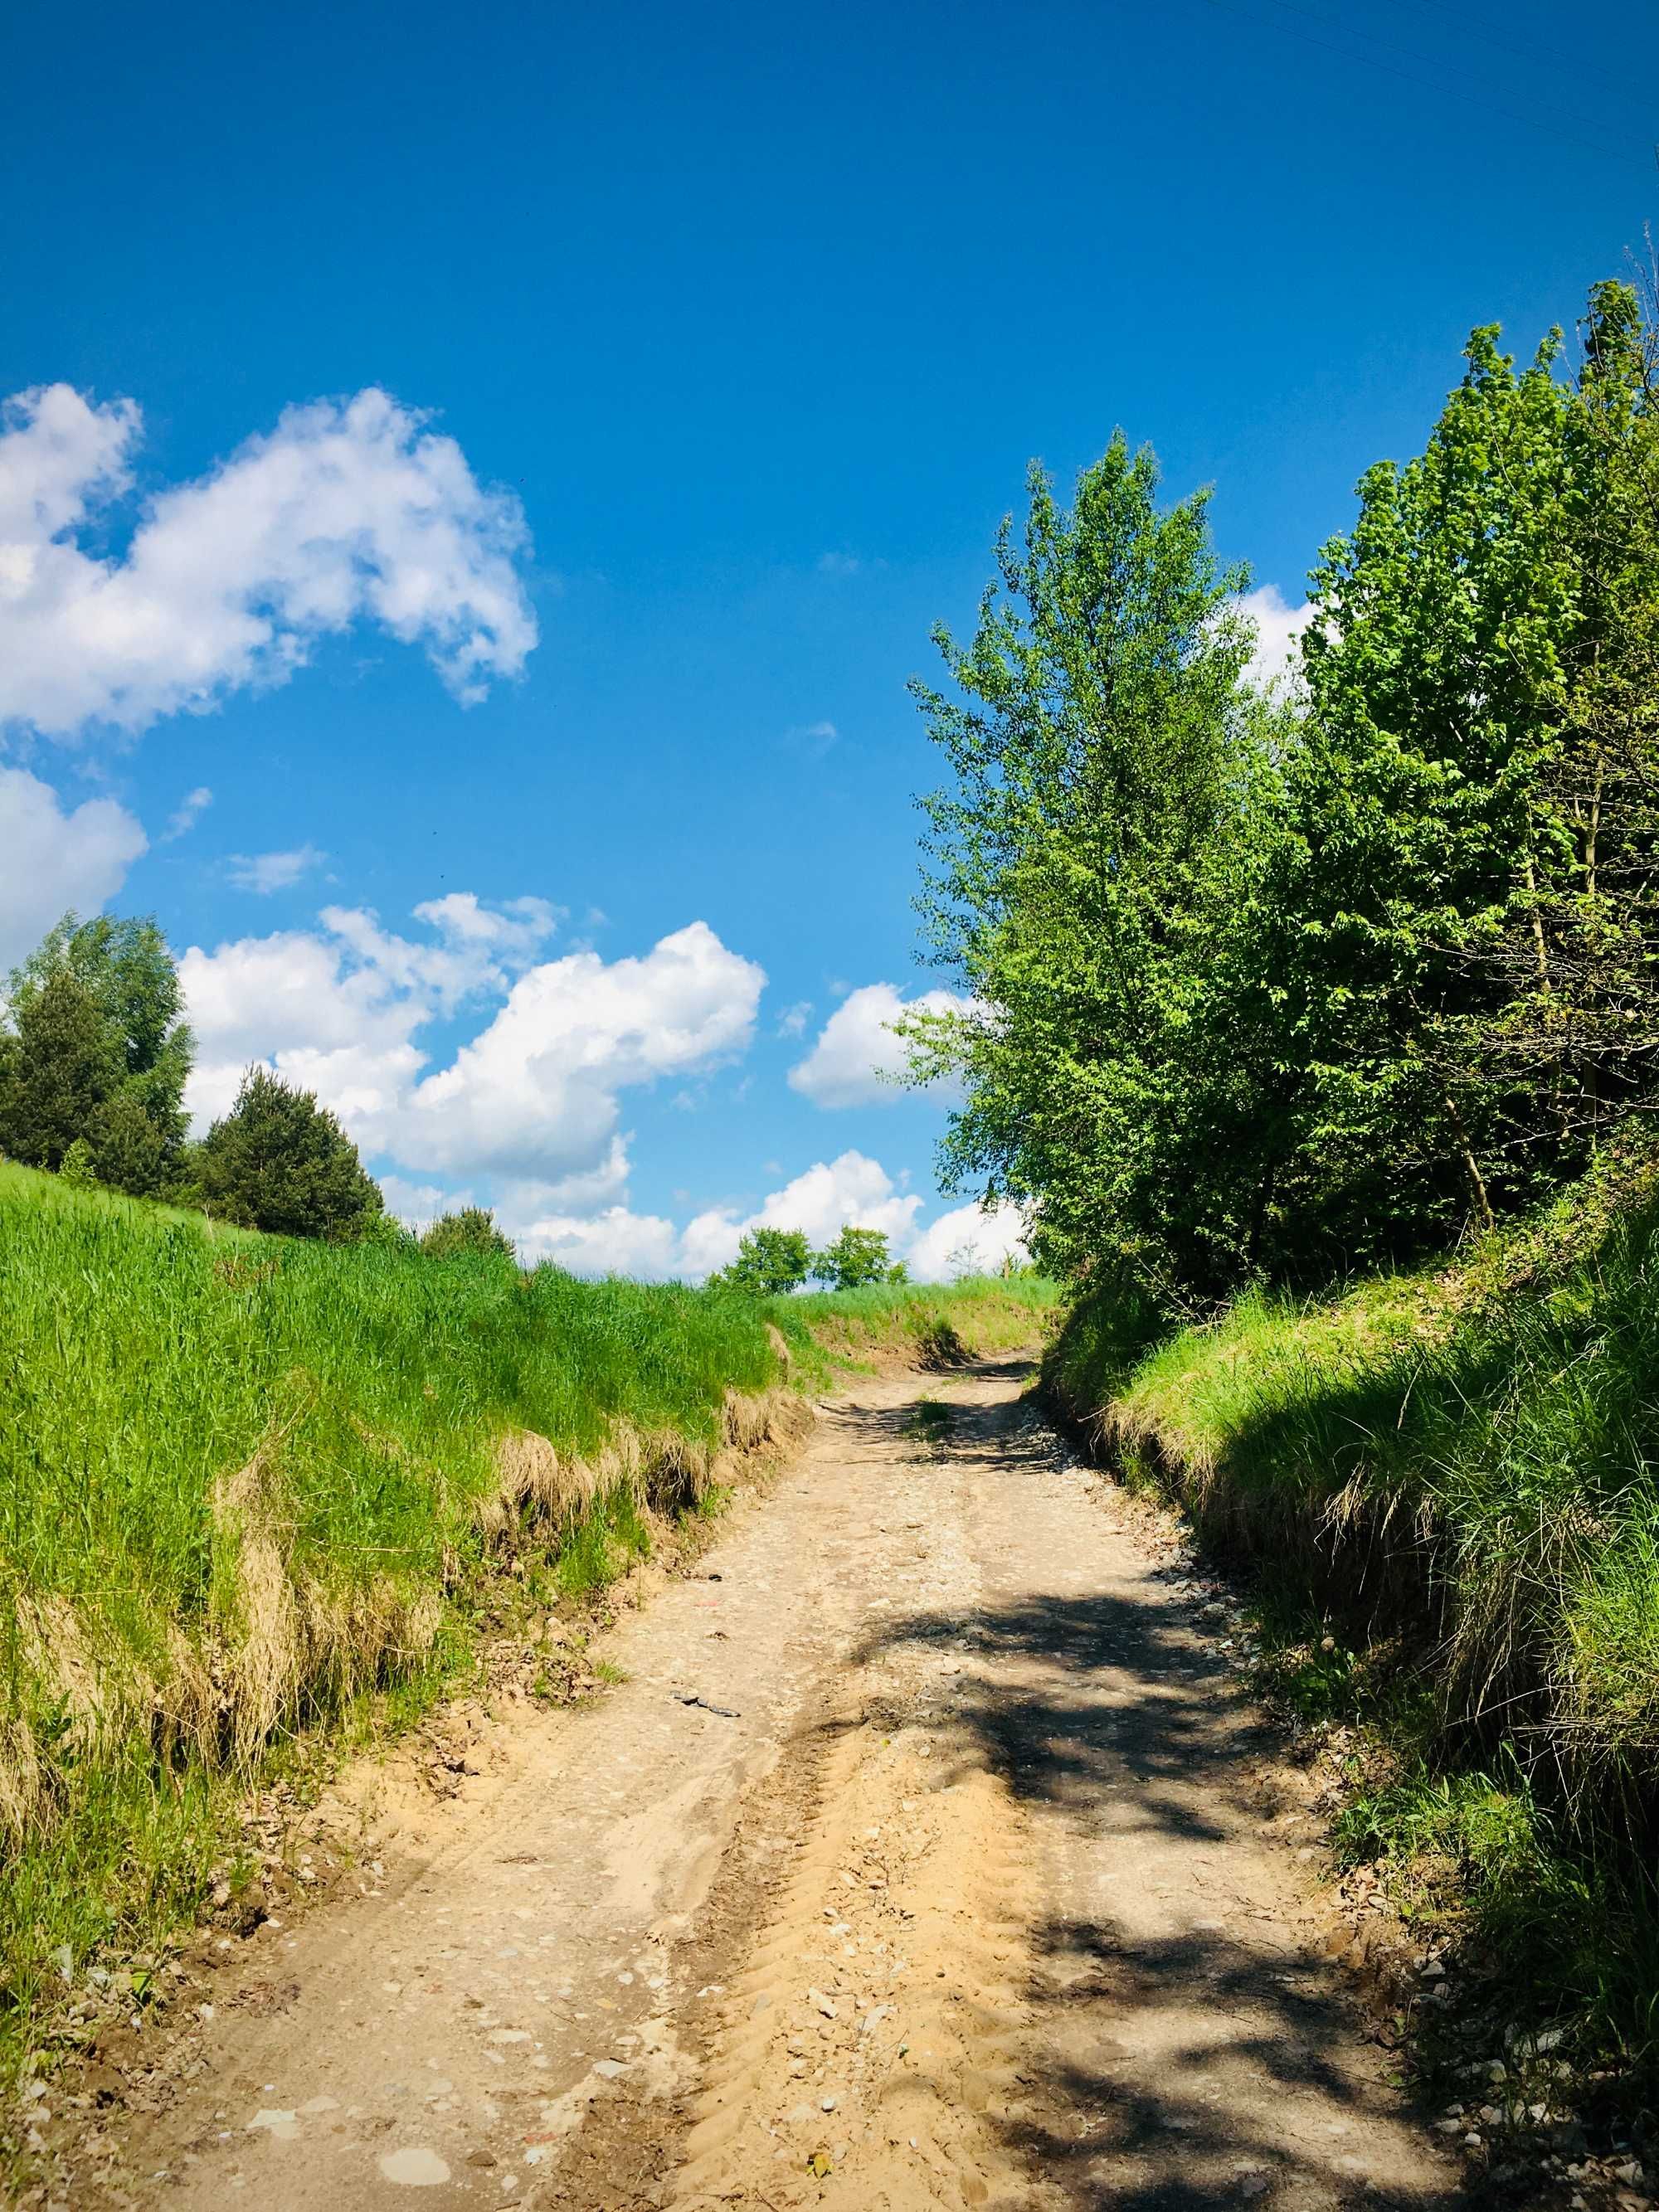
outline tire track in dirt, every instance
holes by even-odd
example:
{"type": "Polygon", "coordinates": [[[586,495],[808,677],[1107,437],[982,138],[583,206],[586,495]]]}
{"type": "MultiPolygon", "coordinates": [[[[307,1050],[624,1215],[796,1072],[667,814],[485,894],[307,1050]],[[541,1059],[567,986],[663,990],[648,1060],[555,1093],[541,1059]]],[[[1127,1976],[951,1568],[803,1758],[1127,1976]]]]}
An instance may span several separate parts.
{"type": "Polygon", "coordinates": [[[823,2180],[836,2173],[872,2211],[1007,2203],[1006,2166],[990,2120],[1006,2112],[1023,2011],[1017,1991],[1024,1936],[1014,1906],[1023,1871],[1018,1819],[997,1780],[981,1764],[944,1776],[924,1729],[881,1717],[831,1723],[819,1795],[823,1808],[737,1981],[709,2052],[672,2203],[699,2212],[732,2203],[787,2207],[817,2203],[823,2180]]]}

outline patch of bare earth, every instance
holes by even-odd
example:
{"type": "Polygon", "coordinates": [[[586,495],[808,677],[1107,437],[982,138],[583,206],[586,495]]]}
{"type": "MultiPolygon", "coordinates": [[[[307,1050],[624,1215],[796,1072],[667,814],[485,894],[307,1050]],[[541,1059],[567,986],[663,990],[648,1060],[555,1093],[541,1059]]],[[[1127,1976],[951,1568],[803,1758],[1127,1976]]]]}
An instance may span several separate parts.
{"type": "Polygon", "coordinates": [[[1162,1524],[1091,1476],[1022,1404],[1013,1367],[956,1377],[864,1381],[837,1402],[765,1504],[738,1516],[690,1579],[670,1585],[610,1638],[605,1656],[628,1677],[599,1710],[513,1718],[489,1779],[444,1810],[365,1899],[325,1907],[295,1929],[252,1939],[274,2008],[221,2007],[177,2068],[166,2112],[103,2123],[110,2148],[79,2204],[380,2208],[422,2187],[432,2202],[624,2212],[637,2207],[1042,2208],[1450,2207],[1457,2177],[1388,2084],[1285,1826],[1298,1800],[1162,1524]],[[953,1409],[918,1431],[915,1406],[924,1392],[953,1409]]]}

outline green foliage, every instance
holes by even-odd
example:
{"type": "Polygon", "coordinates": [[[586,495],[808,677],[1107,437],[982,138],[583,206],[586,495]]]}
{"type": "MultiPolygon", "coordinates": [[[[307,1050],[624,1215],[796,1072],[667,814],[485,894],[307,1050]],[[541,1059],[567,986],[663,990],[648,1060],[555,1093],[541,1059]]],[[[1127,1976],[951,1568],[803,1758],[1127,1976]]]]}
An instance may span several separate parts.
{"type": "Polygon", "coordinates": [[[762,1227],[743,1236],[737,1256],[727,1267],[710,1278],[711,1287],[737,1291],[753,1297],[769,1297],[785,1295],[805,1285],[813,1267],[807,1238],[804,1231],[762,1227]]]}
{"type": "Polygon", "coordinates": [[[0,1042],[0,1141],[7,1152],[29,1164],[57,1169],[76,1140],[85,1143],[95,1114],[119,1084],[119,1066],[103,1014],[84,983],[67,969],[58,969],[12,1007],[14,1028],[0,1042]]]}
{"type": "Polygon", "coordinates": [[[27,1164],[55,1169],[77,1139],[89,1146],[98,1180],[139,1195],[156,1193],[177,1170],[185,1131],[182,1095],[194,1052],[191,1032],[182,1018],[182,994],[171,951],[153,920],[78,919],[70,914],[10,977],[6,994],[7,1030],[0,1035],[0,1148],[27,1164]]]}
{"type": "Polygon", "coordinates": [[[915,1017],[905,1025],[917,1079],[955,1070],[968,1091],[944,1148],[947,1180],[1033,1206],[1039,1255],[1070,1272],[1123,1253],[1158,1277],[1210,1236],[1205,1192],[1196,1194],[1182,1139],[1194,1113],[1194,1024],[1218,926],[1236,896],[1254,764],[1263,757],[1274,713],[1240,681],[1254,641],[1232,605],[1246,574],[1218,567],[1211,547],[1204,494],[1161,511],[1155,462],[1117,437],[1062,510],[1045,475],[1034,468],[1023,545],[1005,524],[975,637],[967,646],[937,633],[958,697],[913,686],[954,781],[927,800],[930,870],[921,913],[935,959],[951,969],[975,1002],[974,1012],[915,1017]]]}
{"type": "Polygon", "coordinates": [[[196,1167],[202,1191],[210,1209],[241,1225],[271,1233],[343,1241],[357,1237],[384,1211],[381,1195],[334,1115],[319,1104],[313,1093],[300,1090],[259,1066],[248,1068],[231,1113],[215,1123],[198,1151],[196,1167]]]}
{"type": "Polygon", "coordinates": [[[92,1148],[84,1138],[76,1138],[65,1151],[58,1170],[60,1179],[69,1188],[88,1189],[95,1187],[98,1180],[94,1167],[92,1148]]]}
{"type": "Polygon", "coordinates": [[[427,1257],[441,1259],[461,1254],[517,1260],[514,1243],[496,1226],[492,1211],[472,1206],[441,1215],[419,1239],[419,1249],[427,1257]]]}
{"type": "Polygon", "coordinates": [[[812,1278],[832,1290],[849,1291],[882,1281],[907,1279],[902,1268],[896,1275],[885,1232],[849,1225],[844,1227],[830,1244],[813,1255],[810,1266],[812,1278]]]}
{"type": "Polygon", "coordinates": [[[1313,611],[1296,681],[1264,699],[1247,683],[1238,574],[1215,565],[1200,496],[1160,510],[1152,463],[1117,439],[1063,513],[1036,471],[1023,550],[1005,529],[975,635],[965,648],[940,634],[954,691],[918,694],[953,780],[931,799],[925,921],[933,952],[972,997],[973,1012],[908,1022],[915,1076],[955,1072],[967,1091],[943,1151],[947,1176],[1025,1203],[1044,1260],[1075,1277],[1135,1285],[1170,1314],[1199,1310],[1251,1278],[1314,1285],[1356,1267],[1394,1263],[1535,1203],[1577,1171],[1617,1117],[1659,1101],[1659,338],[1629,288],[1604,283],[1592,293],[1581,367],[1569,375],[1557,334],[1519,371],[1489,329],[1471,337],[1465,374],[1419,456],[1366,472],[1353,529],[1328,544],[1312,578],[1313,611]]]}

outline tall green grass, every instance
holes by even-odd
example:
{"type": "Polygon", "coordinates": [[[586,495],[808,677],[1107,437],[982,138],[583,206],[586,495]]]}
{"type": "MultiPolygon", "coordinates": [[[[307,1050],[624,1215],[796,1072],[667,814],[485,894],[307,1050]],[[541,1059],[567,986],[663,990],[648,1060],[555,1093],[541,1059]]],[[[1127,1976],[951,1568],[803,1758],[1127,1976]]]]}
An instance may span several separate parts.
{"type": "Polygon", "coordinates": [[[363,1692],[407,1680],[453,1657],[501,1552],[533,1545],[571,1588],[598,1578],[595,1554],[635,1540],[634,1504],[688,1501],[726,1431],[728,1391],[762,1394],[781,1375],[764,1316],[743,1301],[469,1259],[437,1262],[379,1248],[344,1249],[210,1232],[200,1218],[70,1191],[52,1179],[5,1166],[0,1177],[0,2044],[25,2033],[40,2002],[100,1941],[146,1942],[200,1893],[240,1773],[363,1692]],[[545,1440],[529,1487],[503,1476],[501,1439],[526,1430],[545,1440]]]}
{"type": "Polygon", "coordinates": [[[805,1293],[769,1302],[769,1311],[798,1356],[823,1380],[835,1364],[865,1365],[885,1354],[921,1367],[945,1368],[966,1359],[1035,1349],[1060,1316],[1060,1291],[1054,1282],[1027,1268],[1007,1275],[968,1276],[949,1285],[878,1284],[848,1291],[805,1293]]]}
{"type": "Polygon", "coordinates": [[[1534,1978],[1534,1996],[1573,2010],[1588,2034],[1653,2069],[1659,2058],[1659,1921],[1650,1871],[1659,1836],[1659,1204],[1647,1172],[1571,1196],[1548,1218],[1452,1267],[1375,1279],[1319,1304],[1249,1293],[1215,1321],[1138,1348],[1109,1313],[1081,1310],[1071,1317],[1049,1360],[1049,1382],[1110,1455],[1178,1495],[1208,1540],[1255,1564],[1268,1613],[1333,1632],[1326,1672],[1367,1698],[1401,1756],[1396,1780],[1348,1820],[1348,1847],[1362,1848],[1368,1820],[1413,1848],[1430,1836],[1463,1861],[1490,1936],[1534,1978]]]}
{"type": "Polygon", "coordinates": [[[650,1544],[650,1513],[696,1506],[723,1446],[764,1442],[790,1379],[811,1385],[854,1344],[946,1345],[956,1310],[975,1344],[1030,1340],[1038,1299],[1027,1284],[757,1304],[730,1294],[520,1269],[501,1256],[433,1260],[386,1247],[335,1248],[225,1231],[196,1214],[113,1198],[0,1162],[0,2069],[102,1945],[118,1956],[157,1942],[196,1902],[234,1831],[233,1810],[246,1779],[374,1696],[405,1700],[449,1678],[519,1569],[552,1601],[591,1590],[650,1544]]]}

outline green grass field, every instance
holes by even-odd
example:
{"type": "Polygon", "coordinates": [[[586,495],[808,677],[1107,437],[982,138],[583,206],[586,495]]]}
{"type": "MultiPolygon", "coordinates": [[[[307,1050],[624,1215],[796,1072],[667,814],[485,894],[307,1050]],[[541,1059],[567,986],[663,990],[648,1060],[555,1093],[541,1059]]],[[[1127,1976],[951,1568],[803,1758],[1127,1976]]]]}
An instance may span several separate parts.
{"type": "Polygon", "coordinates": [[[1042,1300],[1028,1282],[757,1304],[684,1286],[595,1281],[473,1256],[436,1261],[386,1247],[337,1248],[229,1232],[197,1215],[67,1188],[54,1178],[0,1163],[0,2057],[14,2052],[91,1954],[144,1948],[191,1912],[224,1845],[231,1810],[248,1778],[369,1709],[454,1679],[483,1615],[526,1587],[552,1603],[600,1584],[650,1545],[651,1519],[696,1508],[726,1444],[762,1443],[786,1385],[821,1388],[836,1362],[896,1343],[945,1352],[1034,1339],[1042,1300]]]}
{"type": "Polygon", "coordinates": [[[1541,2005],[1576,2021],[1589,2045],[1659,2069],[1659,1907],[1650,1872],[1659,1818],[1659,1201],[1647,1172],[1565,1200],[1551,1218],[1491,1243],[1457,1265],[1364,1282],[1322,1304],[1248,1295],[1210,1325],[1182,1330],[1138,1351],[1111,1310],[1073,1313],[1048,1360],[1049,1382],[1123,1470],[1176,1496],[1212,1547],[1250,1563],[1269,1639],[1301,1656],[1297,1692],[1328,1716],[1365,1717],[1387,1740],[1393,1772],[1352,1807],[1342,1832],[1351,1852],[1448,1855],[1462,1865],[1465,1902],[1541,2005]]]}

